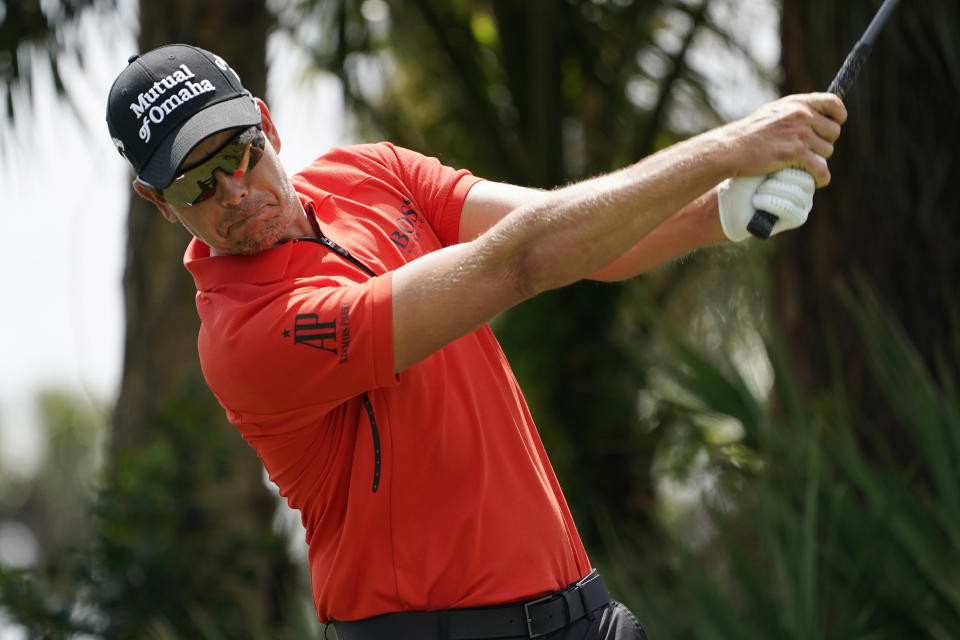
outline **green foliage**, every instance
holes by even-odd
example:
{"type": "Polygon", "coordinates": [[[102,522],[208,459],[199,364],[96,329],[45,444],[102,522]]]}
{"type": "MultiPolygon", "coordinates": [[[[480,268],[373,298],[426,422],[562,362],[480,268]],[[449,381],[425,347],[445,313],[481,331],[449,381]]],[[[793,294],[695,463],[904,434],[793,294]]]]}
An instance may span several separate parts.
{"type": "Polygon", "coordinates": [[[876,432],[859,408],[850,405],[838,370],[832,391],[811,402],[795,402],[787,363],[778,361],[779,398],[789,399],[773,407],[758,403],[733,367],[715,365],[682,343],[676,342],[677,363],[669,376],[680,388],[684,411],[704,415],[719,413],[738,420],[755,464],[713,469],[727,481],[713,483],[703,495],[706,538],[692,545],[685,531],[673,531],[673,552],[663,559],[644,554],[644,541],[608,529],[612,573],[655,638],[953,638],[960,627],[960,519],[956,494],[960,486],[960,411],[955,362],[933,374],[869,287],[861,282],[841,296],[859,328],[872,379],[882,388],[888,409],[897,417],[898,431],[876,432]]]}
{"type": "Polygon", "coordinates": [[[341,77],[348,103],[368,136],[384,136],[399,144],[438,156],[489,178],[548,188],[627,164],[684,135],[671,120],[675,106],[682,105],[689,119],[710,125],[718,120],[701,78],[689,67],[687,55],[696,37],[710,31],[729,43],[736,40],[707,17],[710,2],[688,3],[624,1],[599,3],[586,0],[483,0],[477,1],[421,0],[400,4],[355,0],[293,3],[280,13],[280,22],[321,67],[341,77]]]}
{"type": "Polygon", "coordinates": [[[96,582],[99,592],[98,603],[117,638],[141,634],[144,625],[157,618],[168,620],[182,631],[200,632],[208,616],[230,626],[221,630],[223,637],[236,637],[248,625],[242,616],[231,615],[234,590],[256,577],[256,570],[247,563],[254,562],[260,554],[283,554],[281,541],[267,537],[260,539],[229,535],[225,537],[217,514],[206,509],[196,490],[214,486],[225,479],[227,451],[204,419],[194,414],[199,403],[187,401],[173,409],[166,436],[140,451],[119,456],[95,510],[98,521],[97,558],[99,566],[92,567],[89,579],[96,582]]]}
{"type": "Polygon", "coordinates": [[[85,541],[90,531],[91,522],[86,506],[95,490],[94,481],[102,439],[108,419],[108,412],[96,402],[66,390],[51,388],[37,393],[36,403],[41,422],[41,434],[37,437],[45,443],[40,449],[42,458],[31,473],[0,468],[0,522],[7,521],[22,524],[34,533],[39,559],[54,555],[68,546],[85,541]]]}
{"type": "Polygon", "coordinates": [[[231,503],[231,449],[224,440],[237,434],[211,426],[220,424],[219,418],[197,410],[208,392],[199,380],[194,382],[154,422],[157,437],[150,444],[118,456],[101,481],[102,487],[91,507],[94,519],[92,543],[62,555],[38,570],[0,571],[0,600],[14,619],[38,638],[61,638],[84,632],[102,638],[202,638],[206,639],[307,637],[316,631],[295,594],[277,593],[277,601],[250,611],[240,607],[265,579],[285,583],[284,575],[264,575],[264,567],[280,567],[290,572],[285,538],[272,532],[239,530],[230,520],[237,505],[231,503]],[[288,629],[273,628],[273,622],[284,619],[280,611],[292,613],[288,629]]]}

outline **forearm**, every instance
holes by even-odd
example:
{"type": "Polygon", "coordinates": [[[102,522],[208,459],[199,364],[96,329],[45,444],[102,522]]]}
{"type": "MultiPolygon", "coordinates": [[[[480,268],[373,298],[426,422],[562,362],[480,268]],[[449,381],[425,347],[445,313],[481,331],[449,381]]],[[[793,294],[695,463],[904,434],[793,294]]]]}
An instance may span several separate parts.
{"type": "Polygon", "coordinates": [[[639,275],[698,249],[726,241],[718,214],[716,189],[711,189],[670,217],[645,236],[624,254],[605,267],[588,277],[601,281],[619,281],[639,275]]]}
{"type": "Polygon", "coordinates": [[[649,259],[624,256],[643,238],[678,211],[677,219],[655,235],[648,246],[660,254],[654,261],[669,259],[667,255],[709,240],[706,236],[683,230],[705,206],[684,209],[729,174],[732,168],[723,148],[723,137],[709,133],[673,146],[620,171],[550,192],[545,197],[517,209],[477,240],[516,262],[516,271],[522,279],[521,286],[532,295],[544,290],[556,288],[602,271],[622,256],[625,261],[649,259]],[[676,246],[678,236],[684,239],[676,246]]]}

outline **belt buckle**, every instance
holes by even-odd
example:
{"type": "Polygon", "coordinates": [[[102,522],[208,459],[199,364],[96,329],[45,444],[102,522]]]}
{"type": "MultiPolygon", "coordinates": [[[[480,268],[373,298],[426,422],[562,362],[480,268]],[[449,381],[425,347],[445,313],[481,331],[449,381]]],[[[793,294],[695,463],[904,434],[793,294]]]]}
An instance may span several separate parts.
{"type": "Polygon", "coordinates": [[[547,635],[547,633],[534,633],[532,625],[533,621],[529,608],[532,606],[552,600],[555,596],[555,594],[548,594],[548,595],[532,601],[522,604],[528,633],[528,638],[533,639],[547,635]]]}

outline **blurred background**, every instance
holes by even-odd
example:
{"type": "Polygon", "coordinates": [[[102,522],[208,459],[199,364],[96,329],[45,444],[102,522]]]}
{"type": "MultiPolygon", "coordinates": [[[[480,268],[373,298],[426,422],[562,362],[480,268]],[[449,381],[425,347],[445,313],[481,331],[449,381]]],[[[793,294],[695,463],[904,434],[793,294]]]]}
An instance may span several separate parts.
{"type": "MultiPolygon", "coordinates": [[[[388,139],[492,179],[549,188],[624,166],[665,146],[742,115],[778,95],[825,88],[878,7],[880,0],[479,0],[250,0],[152,3],[133,0],[0,1],[0,260],[0,638],[323,638],[310,598],[302,529],[204,385],[197,358],[193,283],[180,261],[189,236],[131,196],[129,169],[111,146],[104,120],[106,90],[129,56],[169,42],[192,42],[221,54],[270,106],[283,142],[280,158],[291,174],[333,145],[388,139]]],[[[811,221],[798,233],[702,251],[625,284],[584,283],[534,299],[496,319],[493,327],[520,380],[593,562],[655,638],[960,638],[960,317],[958,313],[960,134],[960,3],[932,0],[898,7],[846,102],[851,115],[830,164],[834,180],[817,194],[811,221]]]]}

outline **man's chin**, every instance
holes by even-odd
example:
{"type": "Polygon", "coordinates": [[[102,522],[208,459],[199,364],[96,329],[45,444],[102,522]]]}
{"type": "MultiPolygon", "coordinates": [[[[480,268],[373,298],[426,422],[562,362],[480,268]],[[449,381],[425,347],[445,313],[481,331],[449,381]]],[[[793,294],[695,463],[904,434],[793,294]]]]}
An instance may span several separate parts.
{"type": "Polygon", "coordinates": [[[269,224],[275,220],[269,222],[260,224],[256,228],[252,228],[240,238],[233,242],[229,248],[229,253],[240,255],[251,255],[262,252],[275,246],[283,240],[283,231],[279,224],[269,224]]]}
{"type": "Polygon", "coordinates": [[[236,245],[232,253],[239,255],[254,255],[270,249],[279,244],[279,238],[275,239],[262,239],[246,239],[236,245]]]}

